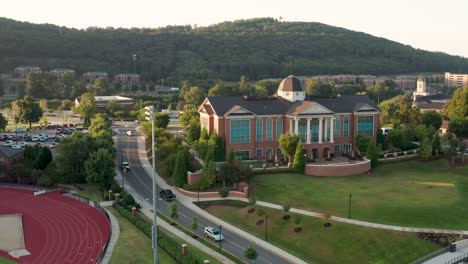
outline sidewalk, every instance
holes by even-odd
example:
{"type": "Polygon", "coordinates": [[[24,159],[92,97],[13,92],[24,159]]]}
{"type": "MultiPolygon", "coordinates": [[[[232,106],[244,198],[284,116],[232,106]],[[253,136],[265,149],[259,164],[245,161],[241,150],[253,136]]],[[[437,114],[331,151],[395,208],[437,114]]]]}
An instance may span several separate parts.
{"type": "MultiPolygon", "coordinates": [[[[156,173],[156,180],[157,184],[163,188],[171,189],[178,196],[177,200],[185,206],[199,215],[213,222],[218,223],[227,229],[246,239],[251,241],[257,245],[262,247],[272,252],[274,252],[280,255],[285,259],[292,263],[299,264],[307,264],[304,261],[281,249],[238,228],[212,215],[195,205],[194,204],[196,198],[188,197],[182,194],[175,188],[169,185],[156,173]]],[[[138,150],[140,161],[143,167],[149,175],[152,175],[152,168],[146,156],[144,137],[140,137],[138,141],[138,150]]],[[[202,200],[208,200],[207,198],[202,200]]]]}
{"type": "MultiPolygon", "coordinates": [[[[106,264],[110,262],[111,257],[113,253],[114,248],[117,242],[120,235],[120,226],[117,219],[115,217],[112,213],[105,208],[104,208],[108,214],[110,219],[111,225],[111,235],[106,252],[101,261],[102,264],[106,264]]],[[[104,206],[112,206],[112,200],[109,205],[109,202],[101,202],[100,205],[104,207],[104,206]]]]}

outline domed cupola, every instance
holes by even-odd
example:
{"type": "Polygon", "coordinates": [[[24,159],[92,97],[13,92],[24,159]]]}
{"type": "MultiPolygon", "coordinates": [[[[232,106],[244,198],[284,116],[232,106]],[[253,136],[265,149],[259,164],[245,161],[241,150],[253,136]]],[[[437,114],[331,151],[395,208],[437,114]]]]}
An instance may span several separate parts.
{"type": "Polygon", "coordinates": [[[305,98],[305,92],[299,79],[292,75],[291,75],[286,78],[282,80],[279,86],[277,91],[277,95],[289,101],[293,102],[298,100],[303,101],[305,98]]]}

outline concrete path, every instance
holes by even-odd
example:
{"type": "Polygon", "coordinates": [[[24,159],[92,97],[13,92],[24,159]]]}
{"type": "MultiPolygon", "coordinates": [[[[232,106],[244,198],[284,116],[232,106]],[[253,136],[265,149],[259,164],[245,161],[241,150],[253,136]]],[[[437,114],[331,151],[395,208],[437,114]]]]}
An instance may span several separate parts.
{"type": "MultiPolygon", "coordinates": [[[[306,262],[295,256],[287,252],[280,248],[275,246],[236,227],[212,215],[195,205],[194,203],[197,199],[186,196],[181,193],[175,187],[168,185],[156,172],[156,182],[161,188],[170,189],[177,195],[177,200],[182,204],[197,214],[211,221],[219,224],[230,231],[250,241],[255,245],[263,247],[269,251],[274,252],[282,257],[291,263],[300,264],[306,264],[306,262]]],[[[152,172],[152,168],[150,163],[147,158],[146,153],[145,146],[144,137],[140,137],[138,143],[138,151],[140,159],[142,166],[150,176],[152,172]]]]}
{"type": "MultiPolygon", "coordinates": [[[[111,257],[113,253],[114,248],[117,242],[120,235],[120,227],[118,221],[112,213],[105,208],[104,208],[108,214],[111,222],[111,235],[106,252],[101,261],[102,264],[106,264],[110,262],[111,257]]],[[[112,200],[109,205],[109,202],[101,202],[100,205],[104,207],[104,206],[112,206],[112,200]]]]}

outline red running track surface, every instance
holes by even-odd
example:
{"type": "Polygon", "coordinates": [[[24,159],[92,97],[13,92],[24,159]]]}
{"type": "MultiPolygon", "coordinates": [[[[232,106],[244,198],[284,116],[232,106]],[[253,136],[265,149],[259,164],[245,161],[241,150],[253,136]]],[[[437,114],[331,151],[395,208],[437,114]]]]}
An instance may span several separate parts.
{"type": "Polygon", "coordinates": [[[25,248],[32,254],[18,259],[13,259],[5,252],[0,250],[0,255],[21,263],[47,264],[60,263],[71,263],[75,264],[88,263],[97,263],[99,257],[110,233],[110,225],[106,217],[95,208],[71,198],[65,197],[58,192],[51,192],[38,196],[34,196],[31,190],[7,188],[0,188],[0,215],[22,213],[25,248]]]}

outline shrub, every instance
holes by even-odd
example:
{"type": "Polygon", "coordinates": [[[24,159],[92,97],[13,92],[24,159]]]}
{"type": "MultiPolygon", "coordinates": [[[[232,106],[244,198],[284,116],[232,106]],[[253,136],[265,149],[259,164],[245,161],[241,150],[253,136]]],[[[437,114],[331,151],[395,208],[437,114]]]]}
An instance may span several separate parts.
{"type": "Polygon", "coordinates": [[[114,194],[119,193],[123,192],[122,191],[122,189],[118,183],[114,182],[111,186],[111,189],[114,194]]]}
{"type": "Polygon", "coordinates": [[[224,187],[219,188],[218,192],[221,197],[224,198],[228,196],[229,195],[229,191],[227,187],[226,186],[222,186],[224,187]]]}
{"type": "Polygon", "coordinates": [[[246,248],[244,254],[247,259],[251,260],[255,260],[258,256],[258,254],[256,250],[251,246],[250,246],[246,248]]]}
{"type": "Polygon", "coordinates": [[[173,218],[177,218],[178,216],[177,208],[177,204],[175,202],[171,204],[170,207],[170,217],[173,218]]]}
{"type": "Polygon", "coordinates": [[[198,228],[198,220],[196,216],[195,215],[192,219],[192,223],[191,226],[193,230],[194,228],[194,230],[198,228]]]}
{"type": "Polygon", "coordinates": [[[128,193],[126,193],[122,198],[122,200],[127,206],[131,206],[136,204],[136,203],[132,195],[128,193]]]}

